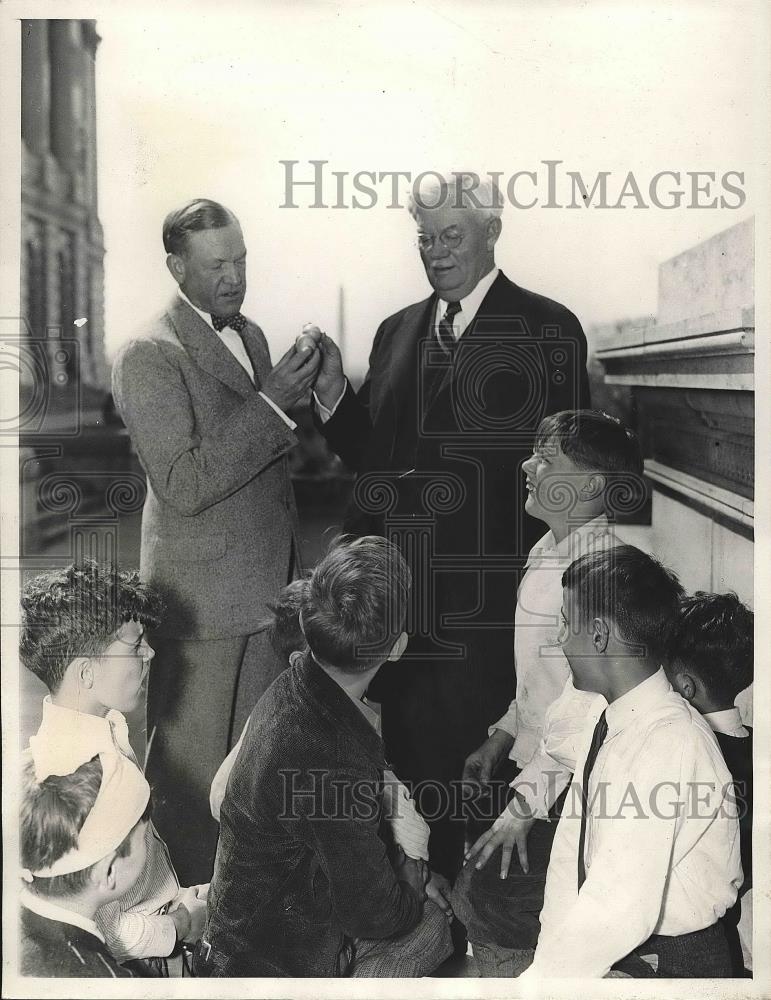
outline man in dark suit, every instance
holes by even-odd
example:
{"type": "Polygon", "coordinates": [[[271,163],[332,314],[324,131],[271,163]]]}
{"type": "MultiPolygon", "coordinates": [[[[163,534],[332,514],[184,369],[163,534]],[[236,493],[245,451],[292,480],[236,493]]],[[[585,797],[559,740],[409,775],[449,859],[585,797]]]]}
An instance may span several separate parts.
{"type": "Polygon", "coordinates": [[[141,574],[167,597],[168,613],[153,643],[157,656],[149,679],[147,772],[156,790],[156,825],[168,845],[183,885],[210,880],[218,831],[207,806],[210,783],[240,728],[235,712],[240,698],[244,719],[280,668],[257,632],[266,605],[298,572],[297,517],[287,455],[297,442],[293,421],[285,414],[309,388],[319,366],[319,351],[296,352],[293,346],[273,368],[263,331],[239,312],[246,290],[246,250],[238,221],[227,208],[200,198],[169,214],[162,232],[168,267],[180,288],[165,311],[121,351],[113,370],[113,394],[149,481],[142,522],[141,574]]]}
{"type": "Polygon", "coordinates": [[[390,763],[401,779],[411,782],[420,807],[431,825],[430,866],[452,880],[461,867],[464,836],[461,778],[465,757],[487,737],[488,722],[505,712],[513,682],[513,617],[518,574],[541,529],[523,510],[521,463],[531,454],[537,422],[554,411],[589,406],[585,337],[578,319],[562,305],[515,285],[495,266],[494,251],[501,229],[501,195],[491,183],[466,192],[464,175],[452,175],[411,201],[410,210],[418,226],[418,246],[433,295],[384,320],[376,333],[365,381],[357,394],[345,378],[339,352],[329,337],[321,341],[324,358],[315,387],[319,422],[328,443],[359,476],[347,527],[357,533],[382,533],[399,542],[412,567],[414,604],[408,627],[410,645],[403,663],[386,665],[369,695],[382,703],[383,734],[390,763]]]}

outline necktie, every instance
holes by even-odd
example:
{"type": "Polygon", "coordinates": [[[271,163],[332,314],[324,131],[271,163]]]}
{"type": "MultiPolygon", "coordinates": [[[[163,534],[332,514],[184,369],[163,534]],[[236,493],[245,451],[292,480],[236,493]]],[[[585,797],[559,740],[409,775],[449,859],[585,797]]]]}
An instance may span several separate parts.
{"type": "Polygon", "coordinates": [[[221,317],[213,315],[211,317],[212,324],[217,332],[221,332],[225,327],[230,327],[239,333],[245,328],[247,321],[245,317],[239,312],[227,317],[221,317]]]}
{"type": "Polygon", "coordinates": [[[578,888],[579,892],[586,879],[586,873],[584,857],[586,832],[588,817],[588,794],[590,777],[600,749],[607,735],[608,729],[604,710],[595,727],[592,740],[585,764],[583,774],[581,797],[582,812],[578,848],[578,888]]]}
{"type": "Polygon", "coordinates": [[[456,340],[453,328],[453,322],[454,318],[461,310],[461,306],[459,302],[449,302],[446,311],[437,328],[439,342],[445,354],[451,357],[456,346],[456,340]]]}

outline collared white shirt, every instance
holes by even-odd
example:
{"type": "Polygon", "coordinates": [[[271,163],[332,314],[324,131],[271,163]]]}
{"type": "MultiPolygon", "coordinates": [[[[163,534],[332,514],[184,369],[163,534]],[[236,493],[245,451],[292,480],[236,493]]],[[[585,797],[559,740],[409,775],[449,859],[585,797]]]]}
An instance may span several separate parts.
{"type": "Polygon", "coordinates": [[[488,728],[489,735],[496,729],[504,730],[516,738],[509,756],[522,768],[529,763],[539,748],[547,709],[561,694],[570,675],[570,669],[557,638],[560,626],[560,611],[562,604],[562,573],[575,559],[590,552],[599,551],[616,544],[616,538],[603,514],[578,527],[557,543],[551,530],[532,547],[517,595],[514,644],[516,683],[516,695],[505,715],[488,728]]]}
{"type": "Polygon", "coordinates": [[[20,894],[20,903],[29,910],[47,919],[76,926],[84,930],[105,944],[105,939],[94,921],[81,914],[59,905],[46,898],[37,895],[22,887],[20,894]]]}
{"type": "Polygon", "coordinates": [[[710,726],[713,731],[734,737],[741,738],[749,737],[749,732],[743,725],[739,709],[736,706],[729,709],[707,713],[703,716],[710,726]]]}
{"type": "MultiPolygon", "coordinates": [[[[172,918],[161,912],[178,894],[179,884],[165,844],[150,824],[147,831],[147,863],[135,885],[119,900],[101,907],[96,913],[96,921],[111,953],[120,962],[133,958],[164,957],[170,954],[176,943],[176,931],[172,918]]],[[[49,695],[43,701],[43,716],[40,728],[34,739],[47,756],[55,758],[58,749],[63,749],[63,761],[76,750],[81,762],[100,753],[118,752],[139,766],[129,740],[125,717],[118,710],[110,710],[104,718],[53,704],[49,695]]]]}
{"type": "MultiPolygon", "coordinates": [[[[606,708],[608,731],[591,774],[588,791],[589,811],[585,849],[586,879],[579,893],[577,882],[578,844],[581,818],[580,783],[574,783],[554,839],[548,871],[538,945],[527,977],[602,977],[617,962],[654,934],[676,936],[710,927],[734,902],[742,879],[736,806],[730,791],[732,780],[708,723],[671,687],[662,668],[606,708]]],[[[582,774],[602,702],[587,719],[575,771],[582,774]]]]}
{"type": "MultiPolygon", "coordinates": [[[[575,771],[578,745],[582,737],[586,718],[590,716],[597,717],[607,703],[602,694],[577,690],[570,675],[560,695],[547,710],[542,737],[536,754],[511,783],[530,808],[532,815],[544,820],[575,771]]],[[[740,738],[748,737],[749,733],[742,723],[739,708],[727,709],[702,715],[712,731],[740,738]]]]}
{"type": "MultiPolygon", "coordinates": [[[[239,363],[246,372],[250,379],[254,384],[254,370],[240,334],[228,326],[218,332],[213,325],[210,316],[194,305],[178,286],[177,292],[180,298],[192,308],[210,328],[239,363]]],[[[295,430],[297,425],[277,404],[261,391],[257,392],[277,414],[291,430],[295,430]]]]}
{"type": "Polygon", "coordinates": [[[43,713],[39,730],[30,740],[31,745],[36,745],[36,750],[53,759],[60,755],[64,770],[51,770],[53,774],[69,774],[69,759],[78,759],[82,763],[102,752],[117,751],[139,766],[135,753],[130,743],[126,719],[120,711],[112,709],[103,717],[92,715],[54,704],[49,694],[43,699],[43,713]]]}
{"type": "MultiPolygon", "coordinates": [[[[499,268],[495,267],[482,278],[465,298],[458,300],[461,308],[453,318],[453,333],[457,342],[473,320],[490,288],[500,273],[499,268]]],[[[449,305],[447,300],[439,298],[436,305],[434,321],[434,331],[437,338],[439,325],[443,318],[449,305]]]]}
{"type": "MultiPolygon", "coordinates": [[[[472,322],[484,299],[500,272],[499,268],[495,267],[483,277],[466,297],[460,300],[461,310],[453,317],[453,333],[457,341],[472,322]]],[[[323,405],[314,392],[313,397],[322,424],[329,420],[336,410],[345,393],[345,386],[338,399],[330,409],[323,405]]],[[[433,328],[434,334],[438,339],[438,327],[446,312],[449,302],[438,297],[434,313],[433,328]]]]}

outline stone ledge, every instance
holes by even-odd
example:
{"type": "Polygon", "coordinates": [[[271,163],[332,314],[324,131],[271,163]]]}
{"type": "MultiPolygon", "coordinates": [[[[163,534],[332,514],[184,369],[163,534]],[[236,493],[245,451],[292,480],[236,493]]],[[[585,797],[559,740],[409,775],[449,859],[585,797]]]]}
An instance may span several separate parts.
{"type": "Polygon", "coordinates": [[[754,526],[754,505],[752,501],[733,492],[709,483],[701,479],[654,460],[646,459],[644,466],[645,474],[656,484],[663,487],[689,505],[704,509],[713,515],[718,515],[720,519],[751,530],[754,526]]]}

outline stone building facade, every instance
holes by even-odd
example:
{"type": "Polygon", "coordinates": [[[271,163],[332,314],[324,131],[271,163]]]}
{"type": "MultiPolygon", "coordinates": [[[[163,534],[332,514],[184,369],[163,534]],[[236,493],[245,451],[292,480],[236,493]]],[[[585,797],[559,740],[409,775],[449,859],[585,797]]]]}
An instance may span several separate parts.
{"type": "MultiPolygon", "coordinates": [[[[596,356],[603,366],[607,388],[630,393],[645,458],[645,472],[653,493],[650,525],[625,525],[619,531],[626,540],[658,555],[677,572],[687,590],[734,591],[747,603],[754,604],[754,354],[755,332],[754,285],[754,219],[747,219],[659,265],[658,311],[654,322],[608,330],[608,336],[595,343],[596,356]]],[[[751,718],[751,695],[748,690],[739,702],[745,717],[751,718]]]]}
{"type": "Polygon", "coordinates": [[[144,482],[135,465],[125,430],[115,421],[109,393],[109,371],[104,352],[104,240],[98,213],[96,92],[95,63],[99,41],[94,20],[22,20],[21,25],[21,122],[22,156],[21,211],[21,318],[18,342],[20,394],[19,422],[21,509],[21,556],[27,566],[48,565],[55,550],[64,562],[90,555],[106,562],[115,560],[121,516],[139,511],[144,495],[144,482]]]}
{"type": "MultiPolygon", "coordinates": [[[[104,242],[98,213],[95,61],[99,39],[93,20],[40,20],[21,21],[22,67],[21,133],[22,137],[22,312],[30,338],[48,341],[48,372],[54,389],[67,387],[80,393],[80,419],[96,419],[91,410],[99,409],[110,381],[104,353],[104,242]],[[77,351],[57,350],[55,340],[77,341],[77,351]]],[[[57,391],[50,399],[55,410],[57,391]]]]}

